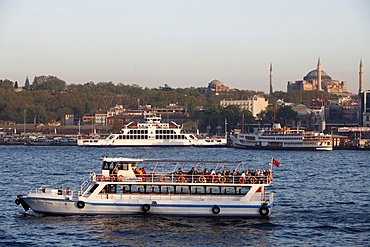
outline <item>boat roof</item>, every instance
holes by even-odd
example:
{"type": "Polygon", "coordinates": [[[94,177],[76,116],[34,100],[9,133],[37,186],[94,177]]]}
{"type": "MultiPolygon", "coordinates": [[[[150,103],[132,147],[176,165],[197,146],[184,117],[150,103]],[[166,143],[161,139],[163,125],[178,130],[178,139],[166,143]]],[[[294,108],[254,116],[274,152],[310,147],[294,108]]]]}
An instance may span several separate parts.
{"type": "Polygon", "coordinates": [[[120,157],[112,158],[104,157],[103,155],[103,161],[110,162],[138,162],[144,161],[144,159],[134,158],[130,158],[120,157]]]}
{"type": "Polygon", "coordinates": [[[173,163],[205,163],[224,164],[239,164],[244,162],[242,161],[220,161],[200,160],[182,160],[162,159],[145,159],[135,158],[117,157],[115,158],[103,157],[103,160],[107,162],[144,162],[142,161],[150,162],[154,162],[173,163]]]}

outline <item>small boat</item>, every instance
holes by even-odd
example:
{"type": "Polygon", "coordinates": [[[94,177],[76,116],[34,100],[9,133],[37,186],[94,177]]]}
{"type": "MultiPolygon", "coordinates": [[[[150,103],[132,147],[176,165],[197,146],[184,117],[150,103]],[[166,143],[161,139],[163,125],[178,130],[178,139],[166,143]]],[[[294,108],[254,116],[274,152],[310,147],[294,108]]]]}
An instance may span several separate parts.
{"type": "Polygon", "coordinates": [[[243,218],[268,217],[272,212],[274,201],[274,194],[265,191],[265,187],[270,185],[272,181],[272,168],[263,170],[248,170],[244,161],[198,161],[162,160],[127,158],[113,158],[103,157],[101,173],[91,173],[87,180],[82,184],[80,190],[73,190],[66,187],[51,188],[42,186],[38,188],[31,189],[27,195],[18,195],[14,203],[22,206],[27,211],[31,208],[36,214],[54,215],[146,215],[144,214],[167,216],[207,217],[239,217],[243,218]]]}
{"type": "Polygon", "coordinates": [[[189,133],[184,133],[181,126],[172,121],[171,123],[162,123],[160,116],[144,116],[144,122],[135,124],[134,122],[130,122],[129,124],[122,126],[120,133],[114,133],[103,139],[97,138],[88,138],[80,137],[77,141],[77,145],[81,147],[133,147],[137,146],[146,147],[153,147],[157,146],[161,147],[168,146],[174,146],[179,147],[183,146],[218,147],[227,147],[227,138],[219,136],[214,137],[200,138],[193,134],[189,133]]]}
{"type": "Polygon", "coordinates": [[[282,128],[279,122],[275,122],[272,127],[272,129],[261,129],[256,132],[252,133],[239,133],[235,135],[230,135],[230,146],[235,148],[258,149],[287,150],[304,150],[325,151],[329,151],[333,150],[333,140],[331,135],[315,132],[309,132],[302,129],[296,129],[282,128]]]}

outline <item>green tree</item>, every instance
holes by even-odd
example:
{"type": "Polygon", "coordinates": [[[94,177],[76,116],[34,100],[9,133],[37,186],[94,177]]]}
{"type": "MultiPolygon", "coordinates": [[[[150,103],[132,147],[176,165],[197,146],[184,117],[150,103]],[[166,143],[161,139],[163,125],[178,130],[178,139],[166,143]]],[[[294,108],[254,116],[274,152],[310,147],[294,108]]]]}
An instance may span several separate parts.
{"type": "Polygon", "coordinates": [[[32,89],[35,90],[46,90],[56,92],[60,92],[65,90],[66,88],[66,82],[62,80],[55,76],[49,76],[41,76],[35,77],[34,81],[32,85],[32,89]]]}

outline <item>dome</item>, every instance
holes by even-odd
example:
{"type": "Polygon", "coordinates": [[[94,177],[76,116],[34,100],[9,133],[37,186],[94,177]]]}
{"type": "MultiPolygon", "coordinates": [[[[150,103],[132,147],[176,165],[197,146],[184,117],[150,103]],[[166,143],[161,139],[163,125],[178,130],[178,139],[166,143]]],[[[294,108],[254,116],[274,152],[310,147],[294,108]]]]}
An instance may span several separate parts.
{"type": "Polygon", "coordinates": [[[214,88],[223,86],[223,83],[220,81],[216,79],[210,82],[208,87],[210,88],[214,88]]]}
{"type": "MultiPolygon", "coordinates": [[[[303,79],[307,81],[316,80],[318,79],[317,72],[316,68],[315,70],[310,71],[303,79]]],[[[321,70],[321,80],[332,80],[332,79],[325,71],[321,70]]]]}

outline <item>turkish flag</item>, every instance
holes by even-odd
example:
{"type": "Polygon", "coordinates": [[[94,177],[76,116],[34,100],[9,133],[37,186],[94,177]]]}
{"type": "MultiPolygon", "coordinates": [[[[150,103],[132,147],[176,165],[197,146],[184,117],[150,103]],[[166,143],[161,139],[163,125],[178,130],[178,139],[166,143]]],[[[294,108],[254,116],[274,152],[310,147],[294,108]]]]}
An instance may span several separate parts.
{"type": "Polygon", "coordinates": [[[273,158],[272,160],[272,164],[276,166],[276,167],[280,167],[280,162],[273,158]]]}

